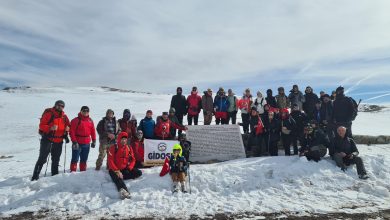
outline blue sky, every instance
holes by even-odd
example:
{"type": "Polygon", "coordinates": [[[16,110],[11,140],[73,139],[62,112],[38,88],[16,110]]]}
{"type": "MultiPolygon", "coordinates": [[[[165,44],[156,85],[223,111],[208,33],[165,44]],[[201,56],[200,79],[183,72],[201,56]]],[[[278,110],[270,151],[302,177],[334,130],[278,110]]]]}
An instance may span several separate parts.
{"type": "Polygon", "coordinates": [[[1,1],[0,6],[0,86],[26,85],[37,86],[96,86],[103,85],[136,90],[173,93],[178,85],[188,89],[196,84],[201,90],[211,87],[216,89],[220,86],[232,88],[239,94],[247,87],[264,92],[268,88],[276,89],[279,85],[290,89],[292,84],[299,84],[301,88],[311,85],[317,92],[321,90],[330,91],[340,85],[345,86],[349,94],[373,102],[390,102],[390,16],[388,12],[390,2],[386,0],[370,1],[355,0],[335,1],[312,1],[308,0],[284,1],[247,0],[241,1],[222,0],[218,1],[195,0],[183,1],[91,1],[22,1],[1,1]]]}

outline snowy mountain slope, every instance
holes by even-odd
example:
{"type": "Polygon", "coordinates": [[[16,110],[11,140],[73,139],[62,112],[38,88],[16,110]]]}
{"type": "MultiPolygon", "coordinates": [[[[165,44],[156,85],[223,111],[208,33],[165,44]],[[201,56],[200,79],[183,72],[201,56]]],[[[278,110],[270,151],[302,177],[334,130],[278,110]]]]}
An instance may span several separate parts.
{"type": "MultiPolygon", "coordinates": [[[[357,177],[355,168],[351,168],[345,173],[341,172],[329,158],[318,163],[310,162],[303,158],[293,157],[269,157],[244,159],[209,165],[191,165],[192,194],[172,196],[170,190],[170,180],[168,176],[161,179],[158,175],[160,168],[145,169],[142,179],[126,182],[132,193],[133,198],[129,201],[120,201],[114,185],[104,169],[98,172],[94,170],[98,149],[92,149],[89,156],[87,172],[61,174],[55,177],[43,177],[44,169],[38,182],[29,182],[39,151],[39,137],[37,133],[38,120],[44,108],[51,107],[58,98],[66,101],[65,110],[70,118],[75,117],[82,105],[89,105],[95,124],[104,115],[107,108],[113,108],[119,119],[124,108],[130,108],[140,121],[147,109],[152,109],[156,115],[168,109],[171,96],[130,93],[109,92],[100,88],[45,88],[19,91],[14,93],[0,92],[0,115],[1,119],[0,130],[0,155],[13,156],[12,158],[0,159],[0,213],[4,215],[46,209],[52,210],[59,216],[88,214],[95,217],[108,217],[116,215],[131,217],[188,217],[192,215],[205,216],[209,214],[250,212],[251,213],[318,213],[341,212],[353,213],[360,212],[369,212],[390,208],[390,146],[358,146],[371,178],[366,181],[360,181],[357,177]]],[[[389,117],[390,112],[386,109],[378,113],[360,113],[354,125],[354,132],[360,134],[390,134],[389,117]],[[380,127],[375,122],[381,122],[380,127]]],[[[68,170],[71,153],[69,144],[67,150],[66,170],[68,170]]],[[[63,165],[64,154],[59,164],[63,165]]]]}

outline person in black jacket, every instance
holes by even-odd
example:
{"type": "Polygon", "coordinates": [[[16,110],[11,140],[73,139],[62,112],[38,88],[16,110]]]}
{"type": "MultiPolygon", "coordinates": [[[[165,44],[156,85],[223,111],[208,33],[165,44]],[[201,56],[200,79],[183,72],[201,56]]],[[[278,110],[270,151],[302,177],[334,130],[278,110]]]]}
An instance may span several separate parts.
{"type": "Polygon", "coordinates": [[[332,119],[333,109],[333,104],[328,94],[324,94],[326,95],[323,95],[323,101],[321,105],[320,113],[321,117],[320,127],[325,131],[332,143],[333,143],[334,137],[335,137],[334,132],[334,127],[332,119]]]}
{"type": "Polygon", "coordinates": [[[309,120],[313,120],[317,121],[318,124],[322,123],[321,112],[321,101],[319,100],[317,100],[317,104],[316,102],[315,107],[311,114],[309,116],[309,120]]]}
{"type": "Polygon", "coordinates": [[[294,149],[294,155],[298,155],[298,141],[303,135],[304,128],[305,124],[308,120],[306,114],[299,109],[299,105],[297,104],[293,104],[291,113],[290,115],[294,120],[296,124],[295,128],[292,131],[291,141],[294,149]]]}
{"type": "MultiPolygon", "coordinates": [[[[335,128],[341,126],[342,126],[347,128],[347,136],[352,139],[352,131],[351,129],[352,125],[352,121],[354,109],[354,105],[351,99],[351,98],[345,96],[344,93],[344,88],[340,86],[340,87],[337,88],[336,93],[336,99],[333,103],[333,114],[332,118],[335,125],[335,128]]],[[[334,132],[337,133],[337,131],[334,132]]]]}
{"type": "Polygon", "coordinates": [[[325,156],[327,152],[327,148],[331,149],[330,141],[326,134],[320,129],[318,128],[318,124],[313,119],[313,121],[305,126],[304,131],[304,135],[300,141],[302,146],[299,150],[300,152],[300,156],[306,156],[306,157],[309,161],[313,160],[317,162],[321,160],[321,158],[325,156]]]}
{"type": "Polygon", "coordinates": [[[303,104],[303,108],[304,112],[308,115],[311,115],[315,108],[315,104],[317,103],[319,99],[317,95],[314,92],[313,94],[313,89],[309,86],[307,86],[305,92],[305,102],[303,104]]]}
{"type": "Polygon", "coordinates": [[[295,121],[289,114],[289,113],[288,109],[284,108],[285,109],[281,109],[280,113],[281,123],[281,136],[285,153],[286,156],[290,156],[291,154],[290,148],[292,140],[293,133],[292,132],[294,129],[296,125],[295,121]]]}
{"type": "Polygon", "coordinates": [[[274,108],[277,108],[277,104],[275,96],[273,96],[273,91],[270,89],[269,89],[265,92],[267,93],[266,100],[268,105],[274,108]]]}
{"type": "Polygon", "coordinates": [[[254,144],[255,148],[253,150],[252,148],[255,157],[261,156],[262,152],[263,154],[262,146],[264,130],[264,124],[260,116],[257,111],[257,109],[255,106],[251,108],[250,126],[251,130],[249,138],[250,138],[250,143],[254,144]]]}
{"type": "Polygon", "coordinates": [[[263,121],[265,128],[265,133],[264,135],[267,148],[268,152],[271,156],[278,156],[278,148],[277,144],[280,139],[280,134],[281,124],[279,120],[275,117],[275,113],[271,111],[268,114],[268,119],[264,121],[263,121]]]}
{"type": "Polygon", "coordinates": [[[335,140],[335,148],[336,152],[334,156],[334,160],[335,160],[337,166],[339,167],[345,172],[348,166],[352,164],[356,164],[357,168],[357,172],[359,176],[360,179],[365,179],[369,178],[365,169],[364,164],[362,158],[358,156],[359,152],[353,139],[346,136],[347,128],[340,126],[337,130],[338,135],[335,140]]]}
{"type": "MultiPolygon", "coordinates": [[[[184,95],[182,95],[182,89],[183,88],[179,87],[177,89],[177,94],[173,96],[171,102],[170,107],[175,109],[175,115],[181,124],[183,124],[183,118],[187,113],[188,110],[187,101],[184,95]]],[[[179,130],[178,134],[180,134],[183,132],[179,130]]]]}

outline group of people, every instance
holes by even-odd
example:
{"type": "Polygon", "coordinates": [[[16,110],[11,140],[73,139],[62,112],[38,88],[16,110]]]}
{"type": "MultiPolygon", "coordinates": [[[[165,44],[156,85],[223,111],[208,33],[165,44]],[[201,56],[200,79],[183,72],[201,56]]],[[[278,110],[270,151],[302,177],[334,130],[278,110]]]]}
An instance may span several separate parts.
{"type": "Polygon", "coordinates": [[[96,170],[100,170],[107,154],[107,169],[122,198],[129,198],[130,194],[123,180],[136,178],[142,175],[142,171],[144,156],[144,139],[153,139],[170,140],[175,139],[178,133],[180,143],[174,149],[171,156],[169,165],[175,191],[179,190],[177,182],[182,182],[182,191],[186,192],[184,180],[191,145],[183,132],[188,129],[183,122],[183,117],[187,116],[188,125],[198,125],[199,115],[203,110],[204,125],[210,125],[214,116],[216,124],[237,124],[237,110],[241,111],[242,124],[244,133],[248,135],[255,156],[267,155],[278,156],[278,141],[282,141],[285,151],[285,155],[298,154],[306,157],[310,160],[319,161],[328,151],[338,166],[345,170],[349,164],[357,164],[358,173],[360,178],[364,179],[368,178],[362,159],[358,155],[358,151],[352,137],[351,125],[357,113],[357,103],[351,98],[344,95],[344,88],[340,87],[330,96],[321,91],[319,98],[311,87],[307,87],[304,95],[295,84],[287,97],[283,87],[278,88],[278,93],[275,97],[269,88],[265,98],[259,90],[254,98],[249,88],[245,90],[242,97],[238,99],[230,88],[226,94],[224,89],[220,87],[214,99],[212,89],[207,89],[201,97],[196,87],[192,87],[191,94],[186,98],[182,93],[182,87],[177,87],[176,94],[172,98],[169,111],[163,113],[154,120],[152,110],[147,110],[146,115],[139,123],[129,109],[124,109],[122,118],[117,120],[112,109],[108,109],[104,117],[100,120],[95,128],[94,122],[89,116],[89,106],[82,106],[78,116],[70,121],[64,111],[65,103],[61,100],[56,101],[54,107],[45,109],[40,120],[39,131],[41,136],[39,157],[33,172],[32,180],[38,180],[41,170],[51,155],[51,175],[57,175],[63,142],[72,142],[72,157],[70,165],[70,171],[75,172],[79,166],[80,171],[86,171],[89,151],[96,146],[96,130],[99,136],[99,155],[96,161],[96,170]],[[289,152],[292,144],[294,153],[289,152]]]}

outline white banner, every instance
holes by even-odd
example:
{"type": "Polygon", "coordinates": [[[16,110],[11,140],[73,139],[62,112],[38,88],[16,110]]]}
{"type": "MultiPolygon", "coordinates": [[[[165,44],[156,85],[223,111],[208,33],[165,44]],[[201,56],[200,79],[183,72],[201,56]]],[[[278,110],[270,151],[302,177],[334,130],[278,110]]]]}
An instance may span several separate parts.
{"type": "Polygon", "coordinates": [[[198,126],[188,126],[187,135],[187,139],[192,143],[190,158],[191,161],[196,162],[223,161],[241,158],[245,158],[246,156],[243,142],[241,134],[239,125],[200,125],[198,126]]]}
{"type": "Polygon", "coordinates": [[[172,153],[173,147],[175,144],[179,143],[178,141],[166,140],[159,140],[145,139],[144,142],[144,165],[147,166],[154,166],[163,165],[164,163],[165,157],[169,157],[172,153]]]}

